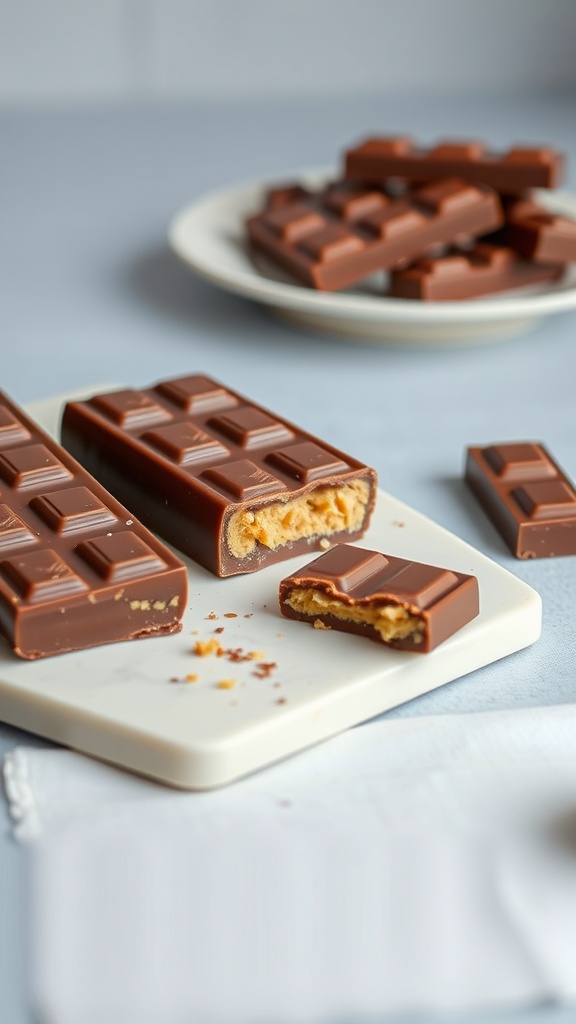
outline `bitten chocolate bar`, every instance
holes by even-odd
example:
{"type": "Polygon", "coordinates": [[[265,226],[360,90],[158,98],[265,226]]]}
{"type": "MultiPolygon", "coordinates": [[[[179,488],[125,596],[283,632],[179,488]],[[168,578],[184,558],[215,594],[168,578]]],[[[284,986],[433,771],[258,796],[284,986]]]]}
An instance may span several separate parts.
{"type": "Polygon", "coordinates": [[[512,248],[494,244],[479,244],[468,250],[452,250],[443,256],[421,260],[402,270],[394,271],[391,275],[389,292],[393,297],[431,301],[445,301],[464,300],[533,284],[552,281],[561,277],[565,269],[564,265],[533,263],[522,258],[512,248]]]}
{"type": "Polygon", "coordinates": [[[493,153],[480,141],[442,141],[428,148],[419,147],[410,137],[377,137],[368,139],[345,153],[345,178],[370,183],[382,183],[394,177],[423,182],[452,177],[483,183],[505,193],[517,193],[532,187],[554,188],[561,183],[564,175],[564,156],[550,147],[514,147],[502,153],[493,153]]]}
{"type": "Polygon", "coordinates": [[[13,402],[0,392],[0,630],[20,657],[33,659],[117,641],[168,634],[179,631],[187,600],[187,573],[184,565],[62,449],[33,423],[13,402]]]}
{"type": "Polygon", "coordinates": [[[61,435],[64,445],[92,471],[151,528],[219,577],[252,572],[269,564],[319,548],[328,542],[359,538],[367,527],[377,491],[375,471],[208,377],[197,375],[164,381],[146,390],[124,389],[66,405],[61,435]]]}
{"type": "Polygon", "coordinates": [[[465,472],[466,481],[489,517],[516,557],[525,559],[576,554],[576,492],[572,483],[555,462],[542,444],[530,442],[515,442],[468,448],[465,472]]]}
{"type": "Polygon", "coordinates": [[[281,581],[279,590],[280,606],[283,615],[318,626],[366,636],[396,649],[428,653],[479,614],[479,596],[477,579],[473,576],[348,545],[339,545],[281,581]]]}
{"type": "Polygon", "coordinates": [[[246,220],[251,244],[303,283],[321,290],[334,291],[348,287],[377,271],[408,263],[441,245],[451,244],[461,238],[484,234],[497,228],[503,221],[501,205],[496,194],[485,186],[449,179],[418,188],[400,197],[391,197],[381,189],[337,183],[319,192],[302,196],[293,191],[278,189],[269,193],[264,210],[246,220]]]}
{"type": "Polygon", "coordinates": [[[505,204],[505,224],[496,236],[497,240],[511,247],[526,259],[542,264],[564,264],[576,261],[576,221],[553,213],[531,199],[519,199],[505,204]]]}

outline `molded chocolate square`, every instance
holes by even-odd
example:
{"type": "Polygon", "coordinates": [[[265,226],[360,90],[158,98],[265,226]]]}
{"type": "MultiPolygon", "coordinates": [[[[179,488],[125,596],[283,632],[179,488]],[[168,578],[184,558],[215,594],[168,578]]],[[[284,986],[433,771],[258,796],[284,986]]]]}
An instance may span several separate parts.
{"type": "Polygon", "coordinates": [[[153,447],[180,465],[186,465],[200,460],[224,458],[229,455],[229,449],[214,438],[197,428],[194,424],[186,422],[178,422],[145,433],[142,438],[153,447]]]}
{"type": "Polygon", "coordinates": [[[87,585],[57,553],[49,549],[44,549],[39,551],[25,552],[2,561],[0,565],[0,575],[13,584],[17,593],[31,603],[62,599],[70,594],[87,591],[87,585]]]}
{"type": "Polygon", "coordinates": [[[166,381],[159,384],[157,390],[160,395],[164,396],[172,403],[189,412],[198,413],[237,405],[237,398],[221,385],[209,378],[199,375],[192,376],[166,381]]]}
{"type": "Polygon", "coordinates": [[[300,480],[307,483],[327,475],[346,471],[347,465],[343,460],[314,442],[306,441],[271,452],[267,457],[267,461],[281,470],[289,476],[296,480],[300,480]]]}
{"type": "Polygon", "coordinates": [[[240,447],[248,448],[291,440],[294,436],[293,431],[268,414],[250,406],[246,406],[234,409],[230,412],[208,420],[208,426],[222,433],[240,447]]]}
{"type": "Polygon", "coordinates": [[[0,454],[0,477],[14,489],[28,489],[40,486],[45,487],[52,483],[59,482],[73,478],[70,472],[45,444],[28,444],[15,449],[6,450],[0,454]]]}
{"type": "Polygon", "coordinates": [[[83,486],[65,489],[38,496],[31,501],[31,507],[53,530],[59,533],[74,532],[107,525],[116,522],[116,517],[89,488],[83,486]]]}
{"type": "Polygon", "coordinates": [[[130,388],[103,396],[97,396],[94,400],[95,405],[114,422],[123,427],[139,426],[169,419],[167,410],[141,392],[130,388]]]}
{"type": "Polygon", "coordinates": [[[6,408],[0,405],[0,447],[5,448],[29,439],[30,434],[19,420],[6,408]]]}
{"type": "Polygon", "coordinates": [[[296,555],[322,549],[326,543],[360,538],[368,525],[376,494],[376,473],[370,468],[212,379],[197,375],[162,382],[142,392],[146,402],[164,407],[170,424],[149,429],[112,421],[105,411],[108,396],[98,396],[86,402],[69,403],[63,413],[62,442],[84,465],[97,471],[102,482],[154,530],[219,577],[251,572],[296,555]]]}
{"type": "Polygon", "coordinates": [[[287,617],[310,623],[315,626],[361,635],[401,650],[425,653],[430,651],[471,621],[479,613],[479,592],[476,578],[466,574],[357,547],[338,545],[328,552],[281,581],[279,591],[281,613],[287,617]]]}
{"type": "Polygon", "coordinates": [[[0,425],[17,424],[11,435],[11,447],[0,452],[0,475],[3,481],[0,509],[0,631],[18,656],[32,659],[133,638],[158,636],[179,631],[187,597],[187,573],[183,564],[124,507],[4,395],[0,394],[0,425]],[[129,571],[127,550],[132,553],[129,571]]]}
{"type": "Polygon", "coordinates": [[[166,563],[143,539],[128,531],[118,532],[96,537],[79,545],[76,551],[94,570],[104,581],[118,583],[137,577],[148,576],[166,569],[166,563]]]}
{"type": "Polygon", "coordinates": [[[534,442],[512,442],[479,447],[470,447],[467,452],[465,475],[467,482],[494,525],[499,531],[515,556],[519,558],[549,557],[576,554],[576,492],[572,483],[542,444],[534,442]]]}
{"type": "Polygon", "coordinates": [[[23,520],[8,506],[4,504],[0,504],[0,551],[9,548],[13,550],[18,549],[38,540],[38,534],[33,533],[23,520]]]}

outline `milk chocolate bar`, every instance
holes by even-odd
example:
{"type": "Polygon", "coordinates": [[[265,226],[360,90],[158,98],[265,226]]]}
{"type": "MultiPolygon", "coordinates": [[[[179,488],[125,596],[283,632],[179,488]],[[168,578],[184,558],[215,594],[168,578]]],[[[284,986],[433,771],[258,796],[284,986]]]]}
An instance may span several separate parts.
{"type": "Polygon", "coordinates": [[[519,199],[505,204],[505,225],[495,236],[497,240],[517,251],[523,257],[541,264],[564,264],[576,261],[576,221],[553,213],[531,199],[519,199]]]}
{"type": "Polygon", "coordinates": [[[381,183],[392,177],[404,178],[409,181],[427,182],[449,177],[485,184],[505,193],[518,193],[533,187],[553,188],[560,184],[564,175],[564,159],[562,154],[551,148],[515,147],[501,153],[492,153],[483,142],[443,140],[430,147],[419,147],[410,137],[375,137],[366,140],[345,152],[345,178],[366,183],[381,183]]]}
{"type": "Polygon", "coordinates": [[[185,566],[72,458],[24,414],[8,397],[0,393],[0,630],[19,657],[33,659],[118,641],[179,632],[187,598],[187,575],[185,566]]]}
{"type": "Polygon", "coordinates": [[[574,486],[542,444],[533,442],[515,442],[468,448],[465,472],[466,481],[489,517],[516,557],[525,559],[576,554],[576,493],[574,486]]]}
{"type": "Polygon", "coordinates": [[[424,186],[399,197],[391,197],[381,189],[337,183],[321,191],[289,201],[279,192],[272,204],[269,195],[265,209],[247,220],[247,231],[253,245],[303,283],[321,290],[334,291],[353,285],[374,272],[408,263],[441,245],[453,243],[463,237],[474,236],[493,230],[502,223],[503,216],[499,199],[493,191],[483,186],[450,179],[424,186]]]}
{"type": "Polygon", "coordinates": [[[280,582],[279,592],[282,615],[318,626],[365,636],[400,650],[428,653],[475,617],[479,611],[479,596],[477,579],[470,575],[353,546],[340,544],[280,582]]]}
{"type": "Polygon", "coordinates": [[[440,257],[424,259],[416,262],[408,268],[396,271],[391,274],[389,293],[394,297],[430,301],[464,300],[536,283],[556,280],[564,274],[565,265],[539,264],[523,259],[514,249],[501,245],[482,243],[469,250],[452,250],[440,257]]]}
{"type": "Polygon", "coordinates": [[[208,377],[195,375],[165,381],[145,390],[124,389],[66,405],[62,427],[63,444],[156,532],[218,576],[248,573],[292,556],[321,548],[329,541],[358,539],[367,527],[377,492],[375,471],[208,377]]]}

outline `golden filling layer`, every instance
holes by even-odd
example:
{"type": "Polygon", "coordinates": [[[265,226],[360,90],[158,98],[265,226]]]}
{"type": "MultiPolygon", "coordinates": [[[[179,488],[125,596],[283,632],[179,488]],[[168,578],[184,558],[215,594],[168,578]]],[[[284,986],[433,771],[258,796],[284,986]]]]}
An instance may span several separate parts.
{"type": "Polygon", "coordinates": [[[309,616],[329,615],[341,620],[367,624],[378,632],[384,642],[411,637],[415,645],[423,641],[424,625],[421,617],[413,615],[400,604],[381,604],[357,603],[350,605],[319,590],[311,588],[293,589],[283,601],[299,614],[309,616]]]}
{"type": "Polygon", "coordinates": [[[337,487],[322,487],[290,501],[279,502],[249,511],[244,510],[236,513],[229,520],[226,540],[230,551],[235,558],[244,558],[251,554],[257,543],[273,550],[298,539],[329,535],[343,531],[353,532],[361,528],[365,518],[370,496],[369,484],[363,480],[356,480],[337,487]]]}

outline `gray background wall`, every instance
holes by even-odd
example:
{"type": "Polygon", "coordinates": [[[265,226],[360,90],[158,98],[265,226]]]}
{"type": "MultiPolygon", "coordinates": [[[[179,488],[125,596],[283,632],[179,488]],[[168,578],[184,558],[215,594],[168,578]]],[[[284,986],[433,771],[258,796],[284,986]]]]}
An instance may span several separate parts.
{"type": "Polygon", "coordinates": [[[0,0],[0,103],[141,98],[215,98],[372,92],[576,89],[576,0],[321,0],[156,0],[0,0]]]}

